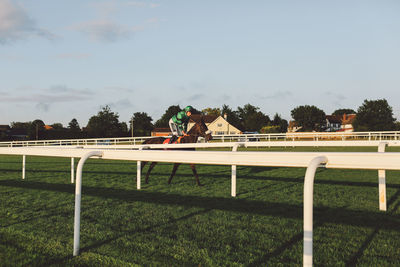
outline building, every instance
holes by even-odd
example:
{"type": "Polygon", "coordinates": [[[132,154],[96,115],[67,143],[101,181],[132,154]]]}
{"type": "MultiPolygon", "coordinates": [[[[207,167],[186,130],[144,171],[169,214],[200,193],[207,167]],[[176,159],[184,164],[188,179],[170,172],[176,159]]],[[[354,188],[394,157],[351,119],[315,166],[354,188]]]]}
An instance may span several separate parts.
{"type": "Polygon", "coordinates": [[[203,116],[203,118],[204,122],[208,128],[208,129],[212,131],[212,134],[217,135],[230,135],[241,134],[242,132],[227,121],[226,116],[224,116],[225,118],[221,116],[209,115],[205,115],[193,114],[190,121],[188,125],[188,131],[195,123],[200,121],[203,116]]]}
{"type": "Polygon", "coordinates": [[[346,132],[354,132],[353,125],[352,125],[356,117],[356,114],[343,114],[343,116],[341,122],[341,129],[337,131],[346,132]]]}
{"type": "Polygon", "coordinates": [[[288,128],[287,127],[287,132],[295,132],[299,131],[302,127],[301,125],[300,127],[296,121],[289,121],[288,128]]]}
{"type": "Polygon", "coordinates": [[[156,136],[154,137],[161,136],[168,136],[172,135],[171,130],[170,132],[170,128],[154,128],[151,132],[151,136],[156,136]]]}
{"type": "Polygon", "coordinates": [[[342,125],[342,116],[338,115],[326,115],[326,120],[325,131],[328,132],[335,132],[340,130],[342,125]]]}
{"type": "MultiPolygon", "coordinates": [[[[326,123],[324,126],[324,131],[329,132],[353,132],[353,125],[352,125],[356,117],[356,114],[344,114],[342,115],[326,115],[326,123]]],[[[289,121],[288,130],[288,132],[295,132],[299,131],[302,127],[298,125],[296,121],[289,121]]]]}

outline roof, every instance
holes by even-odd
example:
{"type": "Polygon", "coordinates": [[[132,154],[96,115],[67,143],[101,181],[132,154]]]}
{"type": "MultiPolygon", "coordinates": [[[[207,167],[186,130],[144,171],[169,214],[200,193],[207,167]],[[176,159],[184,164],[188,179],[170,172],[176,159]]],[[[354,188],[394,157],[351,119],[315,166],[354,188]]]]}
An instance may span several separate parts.
{"type": "Polygon", "coordinates": [[[196,123],[201,121],[201,117],[202,119],[203,117],[204,123],[211,123],[216,120],[219,116],[211,115],[204,115],[196,114],[192,114],[190,118],[190,121],[192,121],[196,123]]]}
{"type": "Polygon", "coordinates": [[[342,123],[343,124],[352,124],[354,121],[356,117],[356,114],[343,114],[342,123]]]}
{"type": "Polygon", "coordinates": [[[331,123],[337,123],[341,124],[341,122],[342,116],[338,115],[326,115],[326,119],[331,123]]]}
{"type": "Polygon", "coordinates": [[[154,132],[170,132],[171,131],[170,128],[155,128],[151,131],[154,132]]]}

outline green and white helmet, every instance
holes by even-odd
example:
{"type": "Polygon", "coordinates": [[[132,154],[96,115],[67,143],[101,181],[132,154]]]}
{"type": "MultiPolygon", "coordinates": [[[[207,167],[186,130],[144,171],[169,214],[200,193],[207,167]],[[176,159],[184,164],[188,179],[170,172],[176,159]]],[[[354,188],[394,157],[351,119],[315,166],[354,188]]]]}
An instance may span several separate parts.
{"type": "Polygon", "coordinates": [[[192,112],[193,108],[193,107],[189,105],[190,106],[186,106],[184,109],[185,112],[192,112]]]}

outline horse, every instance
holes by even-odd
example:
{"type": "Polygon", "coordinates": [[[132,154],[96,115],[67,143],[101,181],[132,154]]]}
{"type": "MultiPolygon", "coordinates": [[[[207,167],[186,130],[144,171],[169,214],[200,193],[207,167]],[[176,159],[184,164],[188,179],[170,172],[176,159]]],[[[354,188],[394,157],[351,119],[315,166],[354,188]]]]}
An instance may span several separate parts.
{"type": "MultiPolygon", "coordinates": [[[[179,143],[197,143],[199,136],[204,137],[206,142],[212,139],[211,130],[210,132],[204,122],[202,117],[201,120],[195,123],[195,124],[187,133],[187,135],[180,137],[178,140],[179,143]]],[[[157,137],[155,138],[151,138],[144,141],[143,144],[165,144],[169,142],[169,138],[161,137],[157,137]]],[[[202,186],[199,179],[195,166],[192,162],[190,165],[198,186],[202,186]]],[[[145,183],[148,184],[149,177],[150,173],[157,163],[158,162],[151,162],[145,178],[145,183]]],[[[168,184],[171,184],[172,179],[174,176],[178,168],[181,163],[174,163],[173,169],[171,175],[168,180],[168,184]]],[[[141,170],[143,170],[144,166],[149,162],[144,161],[146,162],[142,162],[141,170]]],[[[176,149],[179,150],[195,150],[195,148],[186,148],[184,149],[176,149]]],[[[170,148],[166,150],[171,150],[170,148]]]]}

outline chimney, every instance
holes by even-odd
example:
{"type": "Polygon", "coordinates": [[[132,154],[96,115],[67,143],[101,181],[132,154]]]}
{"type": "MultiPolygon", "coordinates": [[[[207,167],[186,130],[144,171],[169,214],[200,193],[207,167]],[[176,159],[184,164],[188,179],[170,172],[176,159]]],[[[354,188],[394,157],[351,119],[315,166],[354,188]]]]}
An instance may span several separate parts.
{"type": "Polygon", "coordinates": [[[227,113],[224,113],[224,119],[227,120],[227,113]]]}

